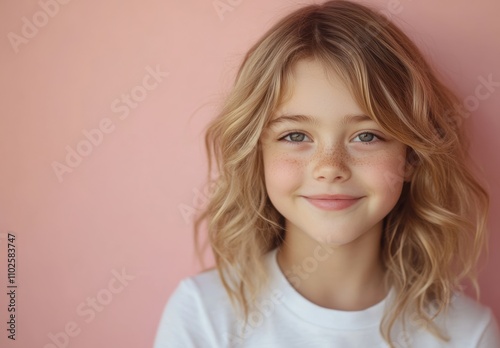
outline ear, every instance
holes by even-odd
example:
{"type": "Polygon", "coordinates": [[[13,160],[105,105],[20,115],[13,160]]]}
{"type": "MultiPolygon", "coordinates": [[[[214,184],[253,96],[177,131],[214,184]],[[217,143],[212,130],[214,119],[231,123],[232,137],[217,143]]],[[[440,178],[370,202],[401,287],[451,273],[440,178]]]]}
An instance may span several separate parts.
{"type": "Polygon", "coordinates": [[[405,165],[404,181],[407,182],[411,182],[417,166],[419,162],[419,159],[417,155],[414,151],[413,149],[409,148],[408,147],[407,154],[405,165]]]}
{"type": "Polygon", "coordinates": [[[405,166],[405,169],[404,182],[411,182],[415,169],[416,168],[407,162],[405,166]]]}

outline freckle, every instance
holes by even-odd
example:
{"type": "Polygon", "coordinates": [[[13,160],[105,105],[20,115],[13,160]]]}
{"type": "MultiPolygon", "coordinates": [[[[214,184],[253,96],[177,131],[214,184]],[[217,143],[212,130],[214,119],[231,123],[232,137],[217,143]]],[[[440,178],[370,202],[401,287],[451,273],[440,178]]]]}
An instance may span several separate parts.
{"type": "Polygon", "coordinates": [[[297,168],[301,168],[306,166],[306,162],[286,155],[282,155],[278,158],[278,162],[283,163],[281,164],[285,163],[288,165],[292,165],[297,168]]]}
{"type": "Polygon", "coordinates": [[[301,161],[297,159],[291,158],[293,159],[289,159],[286,161],[290,163],[291,164],[292,164],[297,167],[304,167],[305,165],[304,161],[301,161]]]}

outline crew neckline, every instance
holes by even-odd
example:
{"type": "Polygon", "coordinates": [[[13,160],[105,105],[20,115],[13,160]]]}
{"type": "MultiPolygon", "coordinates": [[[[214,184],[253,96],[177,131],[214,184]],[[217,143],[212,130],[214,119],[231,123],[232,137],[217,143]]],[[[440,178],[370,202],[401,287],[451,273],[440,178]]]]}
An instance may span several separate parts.
{"type": "Polygon", "coordinates": [[[280,301],[291,311],[298,317],[305,321],[318,326],[331,329],[350,330],[357,330],[375,326],[379,326],[386,306],[390,297],[392,297],[394,291],[392,287],[387,295],[383,300],[372,306],[363,310],[355,311],[348,311],[336,310],[322,307],[310,301],[304,297],[290,284],[280,268],[277,259],[278,247],[268,252],[266,260],[270,270],[271,289],[279,289],[281,293],[280,301]]]}

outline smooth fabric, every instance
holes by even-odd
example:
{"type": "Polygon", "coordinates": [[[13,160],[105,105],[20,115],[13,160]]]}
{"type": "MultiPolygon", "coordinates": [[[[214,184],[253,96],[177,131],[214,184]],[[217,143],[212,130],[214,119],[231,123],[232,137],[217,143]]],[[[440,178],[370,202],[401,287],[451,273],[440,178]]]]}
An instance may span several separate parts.
{"type": "MultiPolygon", "coordinates": [[[[311,302],[299,294],[291,285],[283,274],[276,260],[277,248],[265,254],[265,261],[271,276],[271,283],[257,303],[258,310],[251,312],[247,327],[243,328],[242,323],[237,320],[216,269],[183,279],[172,294],[164,309],[157,331],[154,348],[225,347],[292,348],[314,347],[329,348],[388,347],[378,330],[384,309],[394,294],[392,289],[384,300],[367,309],[359,311],[342,311],[323,308],[311,302]]],[[[445,328],[452,339],[448,342],[440,341],[430,333],[419,327],[417,318],[410,317],[407,327],[409,334],[405,336],[398,322],[392,332],[392,339],[395,347],[407,347],[500,348],[500,337],[498,325],[491,310],[463,294],[456,294],[447,315],[442,314],[436,319],[436,323],[445,328]]]]}

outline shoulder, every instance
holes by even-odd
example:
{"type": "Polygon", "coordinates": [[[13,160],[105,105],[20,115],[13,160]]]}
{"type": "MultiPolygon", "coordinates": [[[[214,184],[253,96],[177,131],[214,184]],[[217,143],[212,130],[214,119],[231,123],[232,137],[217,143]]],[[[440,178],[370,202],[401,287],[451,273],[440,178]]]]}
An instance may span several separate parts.
{"type": "Polygon", "coordinates": [[[208,314],[215,308],[221,308],[220,306],[228,301],[227,294],[217,271],[213,269],[199,274],[187,277],[182,279],[174,290],[167,303],[165,311],[175,311],[179,312],[185,310],[189,310],[192,316],[194,310],[200,314],[200,312],[206,312],[208,314]]]}
{"type": "Polygon", "coordinates": [[[224,288],[217,269],[213,268],[214,269],[207,270],[196,275],[191,276],[184,279],[182,281],[187,287],[191,288],[191,291],[196,292],[202,298],[213,298],[213,296],[219,297],[226,293],[224,288]]]}
{"type": "Polygon", "coordinates": [[[448,308],[449,315],[447,316],[449,321],[452,317],[455,321],[465,324],[475,323],[478,325],[482,323],[483,325],[487,323],[493,319],[493,315],[490,308],[478,302],[464,293],[455,293],[452,298],[449,310],[448,308]]]}
{"type": "Polygon", "coordinates": [[[219,335],[212,323],[225,324],[230,323],[231,309],[228,298],[217,271],[215,269],[182,279],[172,293],[164,308],[157,331],[154,348],[173,347],[204,346],[210,347],[219,345],[219,335]]]}
{"type": "Polygon", "coordinates": [[[494,315],[491,309],[463,293],[456,293],[453,297],[448,311],[440,318],[453,342],[457,347],[461,347],[463,342],[468,342],[470,347],[482,347],[487,348],[500,347],[500,341],[498,324],[494,315]]]}
{"type": "Polygon", "coordinates": [[[198,274],[183,278],[174,290],[169,301],[179,301],[188,300],[192,304],[194,300],[202,302],[210,301],[226,298],[226,294],[222,282],[216,269],[211,269],[198,274]]]}
{"type": "MultiPolygon", "coordinates": [[[[500,348],[500,339],[498,325],[495,317],[491,309],[463,293],[455,293],[452,298],[447,310],[440,313],[433,320],[440,332],[450,339],[446,342],[440,340],[424,327],[425,325],[418,316],[414,313],[410,315],[410,336],[407,337],[403,327],[398,323],[394,338],[398,343],[404,342],[409,343],[411,347],[415,347],[440,348],[444,347],[461,348],[500,348]]],[[[427,313],[431,315],[434,313],[427,313]]],[[[409,346],[404,344],[405,347],[409,346]]]]}

